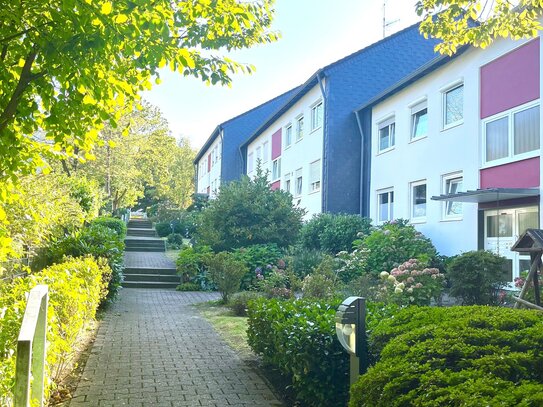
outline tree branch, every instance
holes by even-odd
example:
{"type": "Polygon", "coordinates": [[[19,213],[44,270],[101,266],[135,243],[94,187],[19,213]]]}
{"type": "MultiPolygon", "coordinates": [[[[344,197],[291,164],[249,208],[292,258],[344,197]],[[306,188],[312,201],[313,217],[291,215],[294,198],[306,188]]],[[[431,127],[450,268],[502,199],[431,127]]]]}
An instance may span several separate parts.
{"type": "Polygon", "coordinates": [[[2,43],[6,43],[16,38],[38,29],[45,26],[50,25],[53,23],[50,21],[45,23],[44,23],[34,27],[31,27],[27,29],[9,36],[0,39],[0,44],[2,43]]]}
{"type": "Polygon", "coordinates": [[[25,59],[25,61],[18,83],[8,103],[0,116],[0,135],[4,132],[11,120],[13,119],[24,92],[30,83],[34,79],[34,75],[30,72],[38,52],[35,46],[25,59]]]}

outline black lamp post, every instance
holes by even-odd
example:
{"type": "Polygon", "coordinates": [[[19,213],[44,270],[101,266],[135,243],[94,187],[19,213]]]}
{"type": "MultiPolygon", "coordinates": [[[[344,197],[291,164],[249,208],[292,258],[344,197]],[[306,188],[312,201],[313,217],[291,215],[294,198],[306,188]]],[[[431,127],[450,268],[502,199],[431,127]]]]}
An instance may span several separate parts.
{"type": "Polygon", "coordinates": [[[350,355],[350,381],[351,385],[355,382],[360,374],[364,374],[368,368],[367,351],[367,342],[365,324],[365,299],[361,297],[353,297],[346,298],[336,311],[336,334],[341,344],[350,355]]]}

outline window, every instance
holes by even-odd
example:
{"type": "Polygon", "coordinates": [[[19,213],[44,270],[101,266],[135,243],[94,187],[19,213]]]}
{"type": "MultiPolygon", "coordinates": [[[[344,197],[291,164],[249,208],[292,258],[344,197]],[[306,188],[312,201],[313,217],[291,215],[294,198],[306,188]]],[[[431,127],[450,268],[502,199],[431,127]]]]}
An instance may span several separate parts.
{"type": "Polygon", "coordinates": [[[249,174],[250,173],[252,172],[254,168],[253,154],[252,152],[248,154],[248,166],[247,170],[249,174]]]}
{"type": "Polygon", "coordinates": [[[315,192],[320,190],[321,180],[321,162],[322,161],[319,160],[315,161],[310,164],[309,185],[309,192],[315,192]]]}
{"type": "Polygon", "coordinates": [[[484,151],[485,155],[484,160],[487,163],[493,162],[493,164],[524,158],[540,148],[540,137],[539,133],[540,121],[539,105],[534,106],[524,107],[511,110],[503,114],[499,117],[495,117],[486,121],[483,126],[484,136],[484,151]]]}
{"type": "Polygon", "coordinates": [[[269,156],[269,142],[267,141],[266,140],[263,144],[262,148],[263,152],[263,163],[264,163],[268,162],[269,156]]]}
{"type": "Polygon", "coordinates": [[[304,122],[304,117],[302,116],[298,118],[296,122],[296,142],[302,139],[303,138],[304,122]]]}
{"type": "Polygon", "coordinates": [[[222,143],[219,141],[217,148],[217,160],[220,160],[221,159],[222,143]]]}
{"type": "Polygon", "coordinates": [[[290,147],[290,146],[292,143],[292,125],[290,124],[286,127],[285,132],[285,148],[290,147]]]}
{"type": "Polygon", "coordinates": [[[295,196],[299,196],[302,194],[303,186],[302,172],[302,168],[301,168],[297,170],[296,169],[295,186],[295,196]]]}
{"type": "Polygon", "coordinates": [[[446,128],[450,127],[459,123],[463,120],[463,89],[464,85],[460,84],[444,92],[443,97],[443,127],[446,128]]]}
{"type": "Polygon", "coordinates": [[[259,145],[259,147],[257,147],[256,152],[256,157],[257,163],[261,162],[262,158],[262,149],[259,145]]]}
{"type": "Polygon", "coordinates": [[[426,216],[427,189],[426,181],[419,181],[411,184],[412,207],[411,212],[411,218],[414,220],[423,220],[426,216]]]}
{"type": "Polygon", "coordinates": [[[428,127],[428,115],[427,102],[426,100],[422,102],[415,105],[411,108],[411,138],[412,140],[428,136],[427,135],[428,127]]]}
{"type": "Polygon", "coordinates": [[[377,196],[378,198],[378,222],[385,222],[393,220],[394,218],[393,205],[394,207],[394,194],[393,190],[386,190],[388,191],[379,192],[377,196]]]}
{"type": "Polygon", "coordinates": [[[378,139],[379,146],[378,151],[381,152],[387,150],[391,148],[395,145],[395,119],[396,118],[392,117],[378,124],[378,128],[379,128],[378,132],[378,136],[379,140],[378,139]]]}
{"type": "Polygon", "coordinates": [[[285,174],[284,190],[287,192],[291,193],[291,173],[287,173],[289,174],[285,174]]]}
{"type": "MultiPolygon", "coordinates": [[[[445,176],[443,178],[443,190],[444,194],[449,195],[458,193],[463,191],[463,177],[456,174],[453,175],[445,176]]],[[[462,217],[462,202],[444,201],[444,208],[443,219],[458,219],[462,217]]]]}
{"type": "Polygon", "coordinates": [[[321,127],[322,126],[323,118],[323,104],[324,103],[320,102],[311,108],[311,131],[316,130],[316,129],[321,127]]]}
{"type": "Polygon", "coordinates": [[[273,181],[278,180],[281,176],[281,158],[279,158],[273,161],[272,172],[272,179],[273,181]]]}

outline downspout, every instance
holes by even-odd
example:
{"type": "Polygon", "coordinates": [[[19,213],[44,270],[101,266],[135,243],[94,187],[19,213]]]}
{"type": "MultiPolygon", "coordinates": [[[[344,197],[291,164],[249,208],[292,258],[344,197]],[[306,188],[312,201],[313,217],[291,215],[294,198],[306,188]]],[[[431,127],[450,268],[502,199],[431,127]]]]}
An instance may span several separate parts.
{"type": "Polygon", "coordinates": [[[221,156],[220,178],[219,189],[222,184],[223,180],[223,172],[224,152],[224,143],[223,130],[221,126],[219,124],[218,128],[220,141],[221,141],[221,145],[220,158],[221,156]]]}
{"type": "Polygon", "coordinates": [[[359,131],[360,133],[361,139],[360,174],[360,194],[359,211],[361,216],[364,216],[364,191],[365,187],[364,178],[365,177],[364,172],[364,162],[365,164],[364,150],[365,138],[364,133],[359,115],[359,111],[356,111],[355,114],[359,131]]]}
{"type": "Polygon", "coordinates": [[[327,119],[328,105],[326,92],[323,80],[324,73],[323,73],[322,69],[319,69],[316,74],[316,75],[323,99],[324,106],[323,129],[323,137],[322,178],[323,180],[322,185],[321,200],[322,198],[321,207],[321,212],[327,212],[327,206],[328,201],[327,197],[328,175],[328,165],[327,161],[328,143],[328,134],[327,119]]]}

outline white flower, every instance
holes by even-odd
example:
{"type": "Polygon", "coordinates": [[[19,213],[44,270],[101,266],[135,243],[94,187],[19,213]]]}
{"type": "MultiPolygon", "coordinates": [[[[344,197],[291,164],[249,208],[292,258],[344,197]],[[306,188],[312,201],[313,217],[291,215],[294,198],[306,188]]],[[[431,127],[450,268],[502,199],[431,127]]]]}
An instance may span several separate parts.
{"type": "Polygon", "coordinates": [[[383,271],[380,273],[380,277],[383,279],[385,279],[389,277],[389,273],[385,271],[383,271]]]}
{"type": "Polygon", "coordinates": [[[388,281],[393,282],[393,283],[396,282],[396,278],[394,276],[390,275],[387,277],[388,281]]]}
{"type": "Polygon", "coordinates": [[[396,287],[394,291],[394,293],[399,294],[403,292],[403,290],[401,288],[397,287],[396,287]]]}
{"type": "Polygon", "coordinates": [[[405,284],[403,283],[399,283],[396,287],[402,289],[402,291],[405,287],[405,284]]]}

